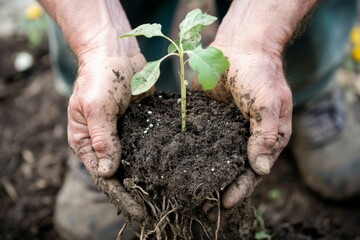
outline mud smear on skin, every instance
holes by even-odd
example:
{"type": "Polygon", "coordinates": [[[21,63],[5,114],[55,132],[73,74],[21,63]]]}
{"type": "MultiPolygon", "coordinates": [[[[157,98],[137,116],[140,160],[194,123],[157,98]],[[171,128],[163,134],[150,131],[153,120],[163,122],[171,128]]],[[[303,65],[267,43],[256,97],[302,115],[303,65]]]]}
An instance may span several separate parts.
{"type": "Polygon", "coordinates": [[[249,125],[236,106],[218,102],[210,99],[201,93],[188,93],[187,104],[187,131],[181,134],[181,117],[179,96],[168,94],[158,93],[151,97],[145,98],[141,103],[130,106],[120,121],[118,127],[122,148],[122,179],[125,187],[135,199],[143,205],[147,216],[145,222],[146,229],[149,239],[167,236],[170,240],[175,237],[196,238],[191,228],[198,224],[198,234],[203,235],[209,234],[214,239],[215,234],[220,239],[224,239],[224,229],[229,232],[229,227],[218,227],[219,222],[210,224],[201,208],[206,200],[213,202],[215,208],[221,211],[221,224],[226,223],[225,219],[236,214],[237,224],[232,220],[232,226],[239,225],[243,220],[248,207],[245,203],[234,211],[230,212],[216,207],[221,192],[245,170],[247,139],[249,135],[249,125]]]}

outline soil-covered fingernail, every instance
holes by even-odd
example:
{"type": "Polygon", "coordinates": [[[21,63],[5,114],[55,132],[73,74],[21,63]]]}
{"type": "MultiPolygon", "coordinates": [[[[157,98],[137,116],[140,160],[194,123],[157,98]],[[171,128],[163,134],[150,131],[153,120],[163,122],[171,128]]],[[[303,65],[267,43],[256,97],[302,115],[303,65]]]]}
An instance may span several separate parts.
{"type": "Polygon", "coordinates": [[[270,173],[270,160],[268,156],[264,155],[259,155],[261,156],[256,157],[255,162],[254,162],[252,167],[255,172],[260,175],[266,175],[270,173]]]}
{"type": "Polygon", "coordinates": [[[98,172],[102,177],[110,177],[112,175],[113,171],[113,165],[111,160],[107,158],[101,158],[103,159],[99,159],[98,172]]]}

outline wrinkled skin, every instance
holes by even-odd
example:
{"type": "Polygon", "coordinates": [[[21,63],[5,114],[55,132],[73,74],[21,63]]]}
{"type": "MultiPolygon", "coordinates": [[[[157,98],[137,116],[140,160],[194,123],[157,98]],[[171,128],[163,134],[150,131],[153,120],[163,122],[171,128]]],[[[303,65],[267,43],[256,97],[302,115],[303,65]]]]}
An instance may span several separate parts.
{"type": "MultiPolygon", "coordinates": [[[[74,90],[69,102],[68,111],[68,138],[69,144],[74,152],[82,161],[89,172],[95,180],[99,177],[107,178],[112,176],[120,164],[121,149],[120,142],[117,135],[117,129],[116,124],[118,119],[125,110],[131,98],[130,87],[130,80],[134,72],[140,70],[146,62],[141,54],[131,57],[111,58],[103,59],[91,58],[90,61],[80,65],[78,76],[74,86],[74,90]]],[[[99,183],[111,184],[111,182],[100,181],[98,184],[99,188],[109,194],[109,189],[114,189],[114,194],[120,194],[119,199],[129,199],[120,207],[122,211],[130,210],[129,214],[138,220],[144,217],[141,208],[134,202],[125,191],[120,183],[115,183],[118,189],[111,186],[103,186],[99,183]]]]}
{"type": "Polygon", "coordinates": [[[250,195],[256,186],[261,181],[261,176],[269,174],[270,169],[282,151],[288,143],[291,133],[292,98],[291,92],[286,82],[283,72],[281,58],[264,53],[242,51],[239,48],[235,49],[230,46],[216,45],[215,41],[212,45],[222,50],[229,60],[230,64],[229,70],[223,77],[216,88],[207,94],[221,101],[234,101],[242,113],[250,122],[251,135],[248,141],[248,157],[251,168],[228,187],[222,198],[223,207],[227,208],[231,208],[250,195]]]}
{"type": "Polygon", "coordinates": [[[74,86],[74,90],[69,102],[68,111],[68,123],[69,143],[75,153],[83,162],[90,172],[95,170],[100,176],[105,177],[112,176],[118,167],[121,154],[121,149],[119,140],[117,137],[117,131],[116,124],[118,119],[125,110],[131,99],[130,86],[130,80],[134,71],[141,69],[145,62],[144,58],[140,55],[129,58],[124,57],[111,59],[90,59],[90,61],[80,66],[77,79],[74,86]],[[93,163],[93,154],[96,154],[99,163],[93,163]],[[100,82],[99,79],[105,79],[100,82]]]}
{"type": "MultiPolygon", "coordinates": [[[[232,208],[251,195],[257,185],[261,181],[263,176],[269,174],[272,167],[281,152],[287,145],[291,135],[292,99],[292,94],[284,76],[282,60],[282,54],[287,43],[291,38],[303,17],[314,7],[316,1],[291,1],[286,3],[277,1],[234,1],[218,30],[215,40],[211,45],[220,49],[228,59],[230,63],[230,68],[222,77],[215,89],[207,92],[208,95],[218,100],[228,102],[234,102],[242,113],[250,122],[250,131],[251,135],[248,141],[247,151],[250,168],[227,187],[222,197],[222,206],[228,209],[232,208]]],[[[212,205],[206,202],[203,208],[210,220],[214,220],[212,205]]],[[[201,88],[195,81],[194,88],[201,88]]]]}
{"type": "MultiPolygon", "coordinates": [[[[120,164],[121,147],[117,135],[116,122],[127,106],[130,100],[130,80],[135,71],[139,71],[146,62],[140,53],[135,38],[119,40],[119,36],[129,31],[130,27],[125,14],[118,0],[110,0],[98,1],[94,0],[62,1],[40,0],[41,4],[60,26],[79,63],[78,75],[68,107],[68,131],[69,143],[74,152],[82,161],[102,190],[115,189],[121,195],[111,198],[120,203],[120,208],[138,220],[142,220],[143,214],[136,202],[129,197],[121,184],[111,179],[111,186],[106,186],[104,179],[112,176],[120,164]]],[[[232,208],[250,194],[263,175],[268,174],[277,157],[288,142],[291,132],[291,113],[292,109],[291,94],[285,80],[282,68],[281,54],[286,43],[293,34],[300,21],[317,0],[282,1],[278,0],[265,1],[242,1],[238,0],[233,2],[219,29],[217,36],[212,45],[221,49],[230,60],[230,69],[210,95],[220,100],[234,101],[244,116],[250,120],[251,134],[248,144],[248,155],[251,168],[228,187],[222,198],[222,205],[226,208],[232,208]]]]}
{"type": "Polygon", "coordinates": [[[145,59],[141,53],[136,38],[120,40],[119,36],[132,30],[125,13],[118,0],[106,0],[102,1],[92,0],[80,0],[76,1],[66,0],[60,1],[40,0],[41,4],[50,16],[57,22],[79,63],[78,72],[73,91],[69,101],[68,112],[68,142],[75,154],[83,163],[99,188],[106,193],[117,208],[125,215],[139,221],[144,220],[144,214],[141,206],[132,199],[119,180],[111,177],[116,171],[120,164],[121,148],[116,125],[118,119],[125,110],[131,99],[130,80],[134,73],[142,69],[145,64],[145,59]]]}
{"type": "MultiPolygon", "coordinates": [[[[221,101],[230,102],[234,102],[242,113],[250,122],[251,135],[248,141],[248,158],[251,169],[248,169],[226,189],[222,197],[222,206],[228,209],[232,208],[251,195],[258,183],[262,180],[262,176],[269,174],[272,166],[275,162],[281,152],[286,146],[289,140],[291,133],[292,99],[291,93],[284,76],[282,65],[281,56],[264,52],[260,52],[247,50],[224,45],[223,40],[220,45],[215,41],[211,45],[222,50],[224,55],[228,57],[230,64],[229,70],[223,75],[215,89],[205,92],[211,97],[221,101]]],[[[207,212],[210,220],[216,220],[216,214],[212,210],[213,205],[207,202],[204,206],[204,211],[207,212]]],[[[194,87],[200,89],[202,88],[195,83],[194,87]]]]}

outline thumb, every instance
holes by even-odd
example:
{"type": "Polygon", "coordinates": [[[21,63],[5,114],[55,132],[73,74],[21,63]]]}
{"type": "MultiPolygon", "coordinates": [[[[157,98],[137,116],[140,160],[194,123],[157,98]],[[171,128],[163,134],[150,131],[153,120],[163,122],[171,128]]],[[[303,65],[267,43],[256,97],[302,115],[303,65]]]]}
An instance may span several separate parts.
{"type": "Polygon", "coordinates": [[[281,101],[281,99],[273,99],[273,101],[269,101],[260,107],[253,106],[250,112],[250,121],[251,135],[248,141],[248,147],[247,147],[249,162],[252,169],[259,175],[268,175],[272,166],[288,142],[291,134],[291,125],[292,103],[288,101],[281,101]]]}
{"type": "Polygon", "coordinates": [[[97,171],[100,176],[105,177],[111,177],[116,171],[120,165],[121,147],[119,139],[117,135],[117,126],[116,128],[117,117],[106,114],[98,114],[96,118],[91,120],[88,122],[89,134],[91,139],[92,145],[98,160],[98,166],[97,171]]]}

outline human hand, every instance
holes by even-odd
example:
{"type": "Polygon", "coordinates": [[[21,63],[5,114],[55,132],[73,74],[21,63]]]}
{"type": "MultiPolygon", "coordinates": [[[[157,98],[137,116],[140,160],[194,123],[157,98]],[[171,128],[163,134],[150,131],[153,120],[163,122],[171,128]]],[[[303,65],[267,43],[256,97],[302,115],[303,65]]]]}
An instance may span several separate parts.
{"type": "Polygon", "coordinates": [[[130,196],[125,190],[119,180],[111,177],[119,167],[121,154],[121,148],[117,133],[117,129],[116,124],[119,117],[125,110],[131,98],[130,85],[130,80],[135,71],[139,71],[145,64],[145,59],[140,53],[133,56],[113,56],[109,57],[102,54],[94,53],[93,54],[87,53],[87,57],[82,59],[79,66],[78,76],[74,86],[74,90],[69,102],[68,111],[68,139],[70,146],[79,159],[80,159],[101,190],[107,194],[112,201],[125,215],[127,214],[139,221],[143,219],[144,215],[141,208],[130,196]]]}
{"type": "MultiPolygon", "coordinates": [[[[225,208],[231,208],[251,194],[255,187],[260,181],[262,176],[269,174],[271,168],[281,152],[288,143],[291,133],[292,100],[291,93],[284,76],[282,65],[281,56],[263,51],[254,51],[220,45],[216,46],[216,41],[212,45],[222,50],[229,59],[230,67],[225,80],[222,82],[235,103],[242,113],[250,122],[250,131],[251,135],[248,140],[247,152],[250,166],[251,168],[237,179],[234,183],[229,186],[222,197],[222,203],[225,208]]],[[[214,94],[219,93],[218,90],[222,89],[220,85],[214,90],[214,94]]]]}
{"type": "MultiPolygon", "coordinates": [[[[316,4],[318,0],[312,0],[304,2],[272,0],[270,1],[233,1],[227,13],[219,27],[217,34],[212,46],[219,48],[229,58],[230,68],[220,81],[214,90],[207,92],[214,98],[224,101],[234,101],[243,114],[250,122],[250,137],[248,141],[247,152],[251,169],[247,170],[227,187],[222,197],[222,207],[227,208],[233,208],[245,198],[251,194],[264,175],[269,174],[270,169],[289,140],[291,133],[292,97],[283,72],[282,57],[285,46],[294,34],[305,16],[309,14],[316,4]]],[[[209,205],[205,204],[204,211],[211,213],[209,205]]]]}
{"type": "MultiPolygon", "coordinates": [[[[283,149],[288,143],[291,133],[292,98],[290,90],[285,79],[282,67],[281,57],[261,51],[244,50],[238,47],[226,46],[213,41],[212,46],[219,48],[227,56],[230,63],[230,67],[228,71],[220,80],[216,88],[210,91],[206,92],[209,96],[218,100],[228,102],[234,102],[240,110],[245,118],[250,121],[250,136],[247,144],[247,153],[250,167],[231,184],[226,189],[222,196],[222,206],[227,209],[233,208],[239,203],[251,195],[257,185],[261,180],[263,176],[269,174],[272,166],[283,149]]],[[[216,218],[212,210],[212,204],[205,204],[203,209],[207,213],[210,220],[216,218]]]]}

